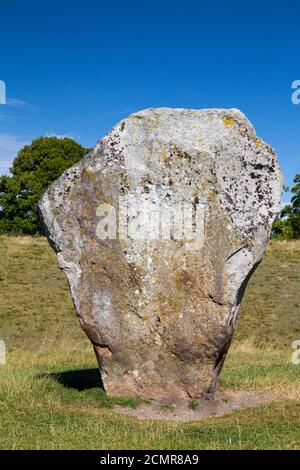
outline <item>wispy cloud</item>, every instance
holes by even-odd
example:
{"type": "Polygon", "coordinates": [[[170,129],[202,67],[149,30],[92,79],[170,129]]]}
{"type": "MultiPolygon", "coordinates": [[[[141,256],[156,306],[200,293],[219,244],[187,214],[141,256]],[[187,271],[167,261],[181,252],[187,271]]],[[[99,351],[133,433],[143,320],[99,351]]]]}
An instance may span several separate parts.
{"type": "Polygon", "coordinates": [[[39,110],[38,109],[37,107],[22,100],[15,98],[7,98],[6,104],[9,106],[16,108],[23,108],[33,111],[39,110]]]}
{"type": "Polygon", "coordinates": [[[0,134],[0,174],[9,174],[9,169],[12,165],[12,160],[16,157],[18,152],[24,145],[28,144],[28,142],[16,136],[8,134],[0,134]]]}
{"type": "Polygon", "coordinates": [[[80,135],[77,134],[79,133],[57,133],[53,131],[51,131],[45,134],[46,137],[55,137],[59,139],[69,138],[70,139],[76,140],[80,140],[80,135]]]}

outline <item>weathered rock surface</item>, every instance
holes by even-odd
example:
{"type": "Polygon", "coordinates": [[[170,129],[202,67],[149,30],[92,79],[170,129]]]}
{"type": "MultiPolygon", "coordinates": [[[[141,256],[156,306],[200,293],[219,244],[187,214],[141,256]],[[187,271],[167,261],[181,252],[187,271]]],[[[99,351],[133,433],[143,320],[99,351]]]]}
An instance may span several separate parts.
{"type": "Polygon", "coordinates": [[[97,144],[91,154],[62,175],[44,195],[39,205],[40,215],[50,242],[57,253],[58,260],[68,279],[74,304],[81,326],[94,346],[106,391],[113,395],[136,395],[159,398],[212,396],[232,337],[236,317],[247,282],[261,258],[268,242],[272,224],[280,208],[282,177],[274,150],[257,137],[252,126],[243,114],[235,109],[186,110],[161,108],[137,112],[121,122],[97,144]]]}

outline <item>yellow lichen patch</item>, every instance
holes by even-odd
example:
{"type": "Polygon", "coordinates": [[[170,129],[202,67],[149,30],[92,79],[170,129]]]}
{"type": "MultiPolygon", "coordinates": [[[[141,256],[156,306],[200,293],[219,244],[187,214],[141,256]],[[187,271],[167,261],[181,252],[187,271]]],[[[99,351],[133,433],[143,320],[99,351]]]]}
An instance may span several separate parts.
{"type": "Polygon", "coordinates": [[[109,205],[113,205],[113,200],[109,198],[104,198],[104,203],[105,203],[109,205]]]}
{"type": "Polygon", "coordinates": [[[211,201],[215,201],[217,196],[217,195],[215,191],[211,191],[209,194],[209,200],[211,201]]]}
{"type": "Polygon", "coordinates": [[[164,146],[162,148],[162,155],[164,159],[167,159],[169,156],[167,150],[167,148],[168,147],[164,146]]]}
{"type": "Polygon", "coordinates": [[[89,168],[87,168],[84,170],[84,174],[88,180],[93,181],[97,176],[97,172],[96,172],[89,168]]]}
{"type": "Polygon", "coordinates": [[[235,122],[232,116],[227,116],[229,117],[223,117],[222,120],[224,124],[226,127],[230,127],[234,125],[235,123],[235,122]]]}
{"type": "Polygon", "coordinates": [[[255,145],[257,146],[255,147],[258,147],[262,145],[262,141],[260,139],[256,139],[255,145]]]}

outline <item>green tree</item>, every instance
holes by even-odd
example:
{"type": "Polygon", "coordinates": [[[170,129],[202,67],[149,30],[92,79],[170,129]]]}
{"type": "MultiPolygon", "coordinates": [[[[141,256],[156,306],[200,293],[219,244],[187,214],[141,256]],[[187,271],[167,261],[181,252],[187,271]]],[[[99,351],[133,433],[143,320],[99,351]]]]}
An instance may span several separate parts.
{"type": "Polygon", "coordinates": [[[286,206],[281,212],[279,216],[275,222],[273,228],[273,234],[275,238],[286,239],[295,239],[300,238],[300,174],[297,174],[294,179],[294,185],[291,190],[293,196],[291,200],[291,204],[286,206]]]}
{"type": "Polygon", "coordinates": [[[31,145],[27,145],[19,151],[11,169],[12,176],[0,176],[0,233],[25,234],[39,234],[40,230],[37,213],[37,204],[43,193],[53,181],[54,181],[66,170],[77,162],[88,153],[89,149],[85,148],[70,138],[42,137],[32,141],[31,145]]]}

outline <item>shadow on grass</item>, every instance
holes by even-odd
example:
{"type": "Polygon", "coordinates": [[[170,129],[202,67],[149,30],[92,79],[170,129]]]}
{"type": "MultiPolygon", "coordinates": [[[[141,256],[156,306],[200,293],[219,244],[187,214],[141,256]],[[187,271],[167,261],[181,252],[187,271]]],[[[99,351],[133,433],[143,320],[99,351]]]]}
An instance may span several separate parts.
{"type": "Polygon", "coordinates": [[[58,383],[64,386],[64,387],[74,389],[78,391],[82,391],[91,389],[95,388],[99,388],[104,390],[103,384],[99,370],[99,369],[94,368],[92,369],[85,369],[73,370],[57,373],[45,373],[38,376],[41,378],[49,378],[54,380],[58,383]]]}
{"type": "Polygon", "coordinates": [[[140,398],[132,396],[110,396],[105,392],[99,369],[93,368],[89,369],[72,370],[61,372],[52,372],[39,374],[36,378],[43,379],[49,379],[61,385],[71,393],[63,394],[63,396],[68,399],[73,400],[81,399],[81,403],[95,403],[101,407],[111,408],[116,405],[136,409],[141,403],[148,404],[149,400],[144,400],[140,398]],[[79,394],[76,392],[82,392],[79,394]]]}

